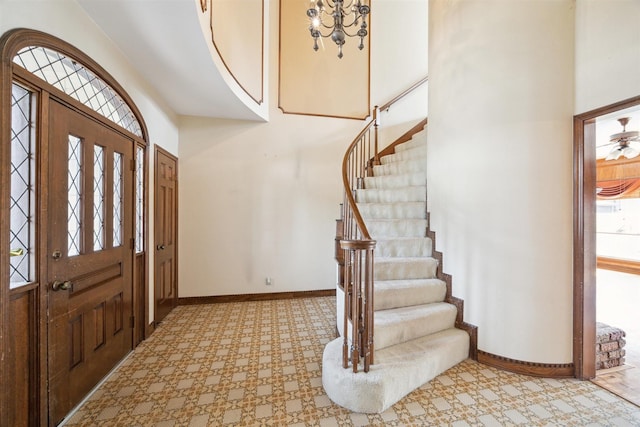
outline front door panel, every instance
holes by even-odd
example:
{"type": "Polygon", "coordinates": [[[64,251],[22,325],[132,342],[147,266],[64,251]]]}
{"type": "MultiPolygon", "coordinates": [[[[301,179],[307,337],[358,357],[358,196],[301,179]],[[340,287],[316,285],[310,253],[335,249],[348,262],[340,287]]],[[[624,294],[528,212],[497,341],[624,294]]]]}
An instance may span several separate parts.
{"type": "Polygon", "coordinates": [[[49,352],[49,412],[51,424],[56,424],[132,349],[132,332],[130,319],[132,310],[132,178],[131,163],[134,143],[120,134],[56,102],[51,102],[48,153],[49,219],[50,229],[48,238],[49,352]]]}

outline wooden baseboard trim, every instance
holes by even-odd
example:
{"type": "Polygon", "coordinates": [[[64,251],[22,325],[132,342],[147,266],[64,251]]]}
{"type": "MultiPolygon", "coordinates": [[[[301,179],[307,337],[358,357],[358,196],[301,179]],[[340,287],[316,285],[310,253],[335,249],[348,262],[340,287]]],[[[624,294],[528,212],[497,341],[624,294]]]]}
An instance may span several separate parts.
{"type": "Polygon", "coordinates": [[[555,378],[571,378],[575,376],[574,363],[560,364],[555,364],[539,363],[516,360],[478,350],[478,362],[490,366],[513,373],[538,377],[555,378]]]}
{"type": "Polygon", "coordinates": [[[214,304],[221,303],[259,301],[306,298],[323,297],[336,295],[336,289],[329,289],[327,290],[299,291],[253,294],[224,295],[214,296],[188,297],[178,298],[178,305],[214,304]]]}
{"type": "MultiPolygon", "coordinates": [[[[149,338],[154,332],[156,328],[155,322],[152,321],[151,323],[147,324],[145,328],[143,341],[149,338]]],[[[138,345],[140,344],[139,342],[138,345]]]]}
{"type": "Polygon", "coordinates": [[[454,326],[459,329],[466,331],[469,334],[470,338],[469,354],[468,357],[474,361],[478,361],[477,336],[477,326],[470,324],[466,322],[462,322],[454,326]]]}

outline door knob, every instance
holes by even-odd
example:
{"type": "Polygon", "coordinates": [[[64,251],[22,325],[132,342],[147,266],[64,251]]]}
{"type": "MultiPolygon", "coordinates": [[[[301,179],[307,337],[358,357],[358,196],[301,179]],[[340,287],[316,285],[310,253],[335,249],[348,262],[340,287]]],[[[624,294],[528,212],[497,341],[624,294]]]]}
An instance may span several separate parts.
{"type": "Polygon", "coordinates": [[[57,281],[56,279],[52,285],[53,292],[54,291],[67,290],[71,288],[72,284],[70,281],[57,281]]]}
{"type": "Polygon", "coordinates": [[[165,245],[157,245],[157,250],[163,250],[165,249],[165,245]]]}

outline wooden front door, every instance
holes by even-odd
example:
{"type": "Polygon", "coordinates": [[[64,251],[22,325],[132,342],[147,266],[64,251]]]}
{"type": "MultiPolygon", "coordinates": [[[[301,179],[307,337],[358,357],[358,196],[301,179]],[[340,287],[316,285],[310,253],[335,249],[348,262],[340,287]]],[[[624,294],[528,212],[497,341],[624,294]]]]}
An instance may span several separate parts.
{"type": "Polygon", "coordinates": [[[133,142],[111,129],[56,102],[51,102],[48,147],[48,186],[48,221],[49,225],[47,267],[49,307],[48,332],[49,421],[54,426],[132,349],[132,233],[133,227],[132,178],[133,142]]]}
{"type": "Polygon", "coordinates": [[[156,246],[155,257],[155,322],[159,323],[177,304],[177,182],[177,159],[156,147],[156,154],[155,169],[156,173],[155,186],[155,242],[156,246]]]}

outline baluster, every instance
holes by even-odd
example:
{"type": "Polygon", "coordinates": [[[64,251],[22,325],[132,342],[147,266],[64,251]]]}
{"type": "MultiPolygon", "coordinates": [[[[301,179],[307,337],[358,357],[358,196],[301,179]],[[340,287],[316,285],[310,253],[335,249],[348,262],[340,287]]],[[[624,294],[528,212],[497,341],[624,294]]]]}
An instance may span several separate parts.
{"type": "Polygon", "coordinates": [[[352,250],[352,255],[354,260],[353,267],[353,281],[352,285],[353,289],[352,293],[351,304],[352,308],[351,319],[352,324],[351,357],[352,368],[354,373],[358,373],[358,368],[360,352],[359,320],[360,314],[359,305],[360,291],[361,293],[360,282],[360,273],[359,275],[360,267],[359,258],[356,252],[352,250]]]}
{"type": "Polygon", "coordinates": [[[348,368],[349,358],[348,322],[351,310],[350,300],[353,287],[352,284],[352,267],[351,252],[344,249],[345,263],[345,270],[344,293],[344,305],[343,328],[343,368],[348,368]]]}
{"type": "Polygon", "coordinates": [[[365,364],[364,368],[365,372],[369,372],[369,365],[374,363],[374,311],[373,272],[373,259],[374,255],[375,241],[373,241],[369,248],[366,250],[365,265],[365,287],[366,291],[365,295],[366,301],[365,306],[366,304],[365,335],[366,344],[365,349],[365,364]]]}

